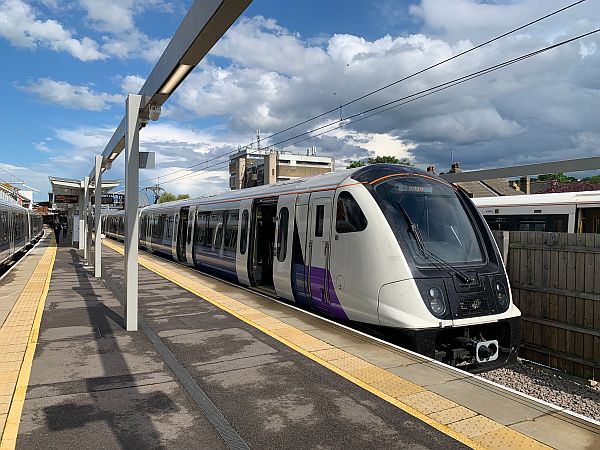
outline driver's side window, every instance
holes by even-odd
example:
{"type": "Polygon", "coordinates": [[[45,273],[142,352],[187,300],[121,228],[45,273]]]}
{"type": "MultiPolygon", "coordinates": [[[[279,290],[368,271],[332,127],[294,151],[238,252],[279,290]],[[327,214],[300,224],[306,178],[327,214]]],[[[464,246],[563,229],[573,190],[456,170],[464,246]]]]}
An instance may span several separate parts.
{"type": "Polygon", "coordinates": [[[336,207],[336,232],[340,234],[363,231],[367,226],[367,220],[360,207],[350,192],[344,191],[339,194],[336,207]]]}

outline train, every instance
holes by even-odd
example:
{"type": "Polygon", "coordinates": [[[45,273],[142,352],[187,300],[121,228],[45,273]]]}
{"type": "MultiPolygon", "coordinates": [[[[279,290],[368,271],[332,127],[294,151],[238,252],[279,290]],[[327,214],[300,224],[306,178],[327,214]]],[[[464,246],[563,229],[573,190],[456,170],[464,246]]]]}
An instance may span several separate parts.
{"type": "Polygon", "coordinates": [[[581,233],[600,233],[600,190],[576,192],[539,194],[511,196],[474,198],[473,201],[493,230],[516,231],[535,231],[581,233]]]}
{"type": "MultiPolygon", "coordinates": [[[[412,167],[392,164],[375,164],[356,169],[340,171],[197,198],[148,206],[139,209],[139,246],[143,250],[161,255],[211,274],[341,321],[376,330],[400,345],[437,360],[475,372],[506,366],[515,362],[520,341],[520,311],[513,303],[506,271],[494,239],[484,219],[464,191],[436,176],[412,167]]],[[[108,238],[124,240],[124,212],[119,210],[102,216],[103,231],[108,238]]]]}
{"type": "Polygon", "coordinates": [[[4,267],[33,242],[43,233],[42,224],[42,217],[38,214],[27,209],[19,205],[0,200],[0,268],[4,267]]]}

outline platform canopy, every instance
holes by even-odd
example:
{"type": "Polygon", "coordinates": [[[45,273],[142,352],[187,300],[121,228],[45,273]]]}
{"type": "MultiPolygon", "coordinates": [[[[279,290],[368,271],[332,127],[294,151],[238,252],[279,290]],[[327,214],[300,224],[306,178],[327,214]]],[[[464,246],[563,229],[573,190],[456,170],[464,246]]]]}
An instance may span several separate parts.
{"type": "MultiPolygon", "coordinates": [[[[52,187],[52,191],[54,195],[54,203],[78,203],[79,195],[83,193],[84,191],[81,180],[55,177],[49,177],[49,180],[52,187]]],[[[102,192],[106,193],[115,188],[121,184],[121,180],[102,180],[102,192]]],[[[92,190],[93,188],[93,183],[89,185],[92,190]]]]}

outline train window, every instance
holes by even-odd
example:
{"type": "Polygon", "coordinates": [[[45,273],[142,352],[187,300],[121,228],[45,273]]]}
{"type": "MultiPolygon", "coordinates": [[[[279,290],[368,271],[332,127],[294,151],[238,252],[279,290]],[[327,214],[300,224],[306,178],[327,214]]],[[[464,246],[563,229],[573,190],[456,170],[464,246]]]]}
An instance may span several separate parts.
{"type": "Polygon", "coordinates": [[[287,248],[288,230],[289,212],[287,207],[282,207],[279,214],[276,248],[277,250],[277,258],[279,262],[283,262],[286,257],[287,248]]]}
{"type": "Polygon", "coordinates": [[[0,223],[0,237],[2,241],[0,241],[4,244],[8,242],[8,215],[5,211],[1,214],[0,223]]]}
{"type": "Polygon", "coordinates": [[[247,244],[248,225],[249,219],[249,213],[247,209],[245,209],[242,214],[241,232],[240,243],[240,253],[245,255],[247,244]]]}
{"type": "Polygon", "coordinates": [[[315,237],[323,237],[324,219],[324,205],[317,205],[316,210],[315,231],[315,237]]]}
{"type": "Polygon", "coordinates": [[[206,239],[209,247],[211,247],[216,250],[220,249],[222,245],[223,235],[223,211],[213,212],[210,215],[210,216],[206,239]]]}
{"type": "Polygon", "coordinates": [[[239,216],[239,212],[237,211],[231,211],[227,214],[227,218],[225,228],[224,245],[224,249],[234,251],[236,250],[237,242],[237,237],[239,216]]]}
{"type": "Polygon", "coordinates": [[[359,205],[349,192],[344,191],[339,194],[337,203],[336,224],[336,232],[340,234],[363,231],[367,225],[367,220],[359,205]]]}
{"type": "Polygon", "coordinates": [[[195,229],[195,243],[204,247],[206,246],[206,238],[207,226],[208,218],[210,213],[200,212],[197,215],[195,229]]]}
{"type": "Polygon", "coordinates": [[[174,217],[171,216],[166,219],[167,227],[167,238],[172,238],[173,234],[174,222],[174,217]]]}

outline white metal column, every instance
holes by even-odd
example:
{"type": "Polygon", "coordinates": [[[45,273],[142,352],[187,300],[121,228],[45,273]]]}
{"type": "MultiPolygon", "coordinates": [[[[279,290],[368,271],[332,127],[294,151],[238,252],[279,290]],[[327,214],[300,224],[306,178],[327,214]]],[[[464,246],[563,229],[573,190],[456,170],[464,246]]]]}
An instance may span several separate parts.
{"type": "Polygon", "coordinates": [[[94,257],[95,277],[97,278],[101,277],[101,209],[101,198],[102,190],[101,175],[102,155],[95,156],[95,189],[94,193],[95,195],[94,222],[95,236],[94,257]]]}
{"type": "Polygon", "coordinates": [[[90,251],[88,243],[88,216],[90,196],[89,187],[89,176],[84,177],[84,192],[83,217],[83,227],[84,257],[84,261],[87,266],[89,263],[89,255],[90,251]]]}
{"type": "Polygon", "coordinates": [[[143,96],[130,94],[126,101],[125,162],[125,280],[125,322],[127,331],[136,331],[138,327],[138,255],[139,221],[138,209],[139,201],[139,111],[143,96]]]}
{"type": "MultiPolygon", "coordinates": [[[[75,238],[75,220],[73,223],[73,240],[77,239],[79,251],[84,249],[84,212],[85,198],[84,193],[82,190],[78,195],[79,214],[78,215],[77,238],[75,238]]],[[[81,186],[83,189],[83,180],[81,186]]]]}

